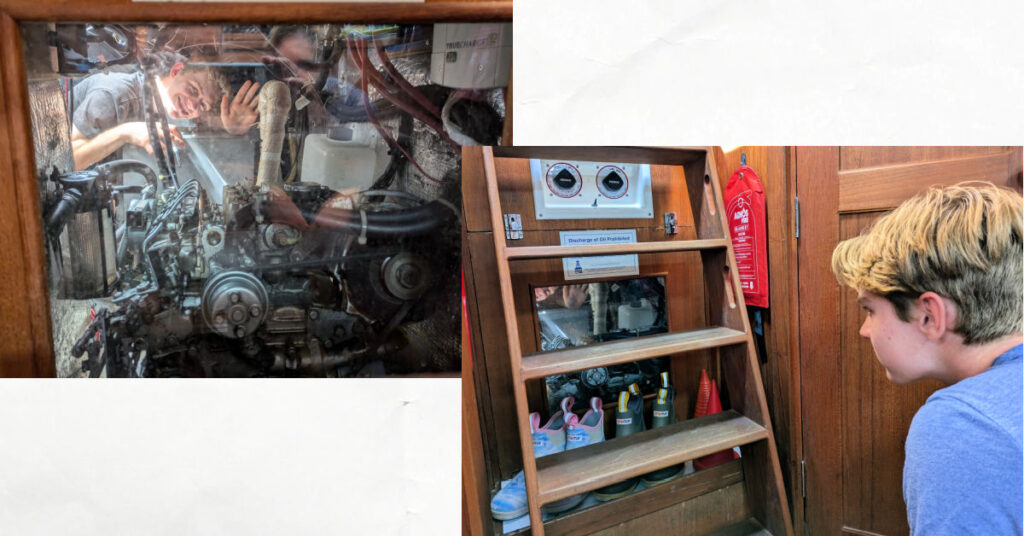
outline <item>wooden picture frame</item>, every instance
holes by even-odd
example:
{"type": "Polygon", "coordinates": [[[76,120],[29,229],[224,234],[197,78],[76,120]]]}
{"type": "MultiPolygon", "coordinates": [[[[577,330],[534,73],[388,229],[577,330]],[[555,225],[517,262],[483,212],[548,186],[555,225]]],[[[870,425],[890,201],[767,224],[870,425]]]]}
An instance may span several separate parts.
{"type": "MultiPolygon", "coordinates": [[[[359,23],[512,22],[512,1],[427,1],[420,3],[357,3],[335,2],[299,3],[265,2],[134,2],[130,0],[62,0],[38,2],[0,0],[0,254],[0,324],[7,332],[0,339],[0,377],[52,377],[56,374],[51,328],[43,234],[28,102],[27,78],[20,22],[46,22],[101,21],[222,23],[227,21],[253,24],[351,22],[359,23]]],[[[504,134],[505,143],[511,143],[511,107],[507,107],[504,134]]],[[[511,85],[506,91],[506,103],[511,97],[511,85]]]]}

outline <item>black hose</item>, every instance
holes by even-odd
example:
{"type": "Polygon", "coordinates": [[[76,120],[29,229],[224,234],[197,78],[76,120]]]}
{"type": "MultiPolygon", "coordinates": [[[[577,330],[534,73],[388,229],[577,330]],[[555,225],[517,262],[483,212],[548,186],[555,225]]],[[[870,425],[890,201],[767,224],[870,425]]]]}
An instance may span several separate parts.
{"type": "Polygon", "coordinates": [[[48,217],[46,225],[48,231],[53,235],[59,234],[62,230],[68,218],[74,211],[82,197],[82,193],[77,188],[69,188],[64,191],[62,198],[48,217]]]}
{"type": "Polygon", "coordinates": [[[123,172],[136,172],[144,176],[146,180],[154,189],[154,191],[158,189],[158,179],[155,173],[150,166],[140,161],[127,159],[113,161],[99,165],[96,169],[107,176],[114,173],[123,172]]]}
{"type": "Polygon", "coordinates": [[[319,218],[323,225],[358,234],[364,234],[369,238],[377,238],[403,236],[419,236],[431,233],[441,227],[449,218],[451,210],[443,204],[435,201],[419,207],[403,210],[377,213],[340,209],[327,209],[321,212],[319,218]],[[365,214],[365,224],[363,219],[365,214]]]}

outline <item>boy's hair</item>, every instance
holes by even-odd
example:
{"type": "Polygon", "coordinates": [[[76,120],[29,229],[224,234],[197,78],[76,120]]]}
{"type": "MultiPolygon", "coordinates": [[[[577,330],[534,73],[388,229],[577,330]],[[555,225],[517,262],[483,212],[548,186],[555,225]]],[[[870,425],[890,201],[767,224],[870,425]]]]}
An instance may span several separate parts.
{"type": "Polygon", "coordinates": [[[956,324],[951,330],[963,336],[965,344],[984,343],[1022,330],[1024,323],[1024,298],[1022,294],[1024,245],[1022,238],[1024,200],[1018,193],[986,183],[933,188],[904,202],[892,212],[879,219],[862,235],[839,243],[832,255],[832,269],[840,283],[881,296],[892,303],[899,318],[905,322],[910,321],[910,307],[923,292],[932,291],[953,301],[958,307],[956,324]]]}

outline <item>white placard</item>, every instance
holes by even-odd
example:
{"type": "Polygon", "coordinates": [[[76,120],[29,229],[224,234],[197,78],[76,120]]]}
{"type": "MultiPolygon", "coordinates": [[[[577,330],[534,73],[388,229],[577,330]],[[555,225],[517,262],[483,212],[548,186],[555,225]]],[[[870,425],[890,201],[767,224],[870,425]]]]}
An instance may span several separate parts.
{"type": "MultiPolygon", "coordinates": [[[[579,257],[567,257],[562,259],[565,280],[575,280],[639,274],[637,254],[579,257]]],[[[579,246],[636,243],[636,232],[634,228],[627,230],[567,231],[560,231],[560,241],[562,246],[579,246]]]]}

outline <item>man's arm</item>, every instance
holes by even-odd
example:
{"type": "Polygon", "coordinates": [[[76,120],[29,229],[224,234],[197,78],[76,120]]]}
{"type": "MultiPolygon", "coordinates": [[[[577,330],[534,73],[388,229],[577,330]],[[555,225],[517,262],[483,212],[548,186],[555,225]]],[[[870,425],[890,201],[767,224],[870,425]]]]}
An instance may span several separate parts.
{"type": "Polygon", "coordinates": [[[126,124],[122,124],[102,132],[91,138],[87,138],[80,132],[76,126],[72,126],[71,140],[75,169],[81,170],[113,153],[126,143],[124,128],[126,124]]]}
{"type": "MultiPolygon", "coordinates": [[[[127,122],[101,132],[92,138],[87,138],[78,130],[77,126],[72,126],[71,142],[75,166],[75,170],[81,170],[106,157],[126,144],[131,144],[144,148],[148,154],[153,155],[153,149],[150,141],[146,124],[142,122],[127,122]]],[[[183,140],[176,127],[170,126],[171,136],[175,144],[180,145],[184,144],[183,140]]]]}

